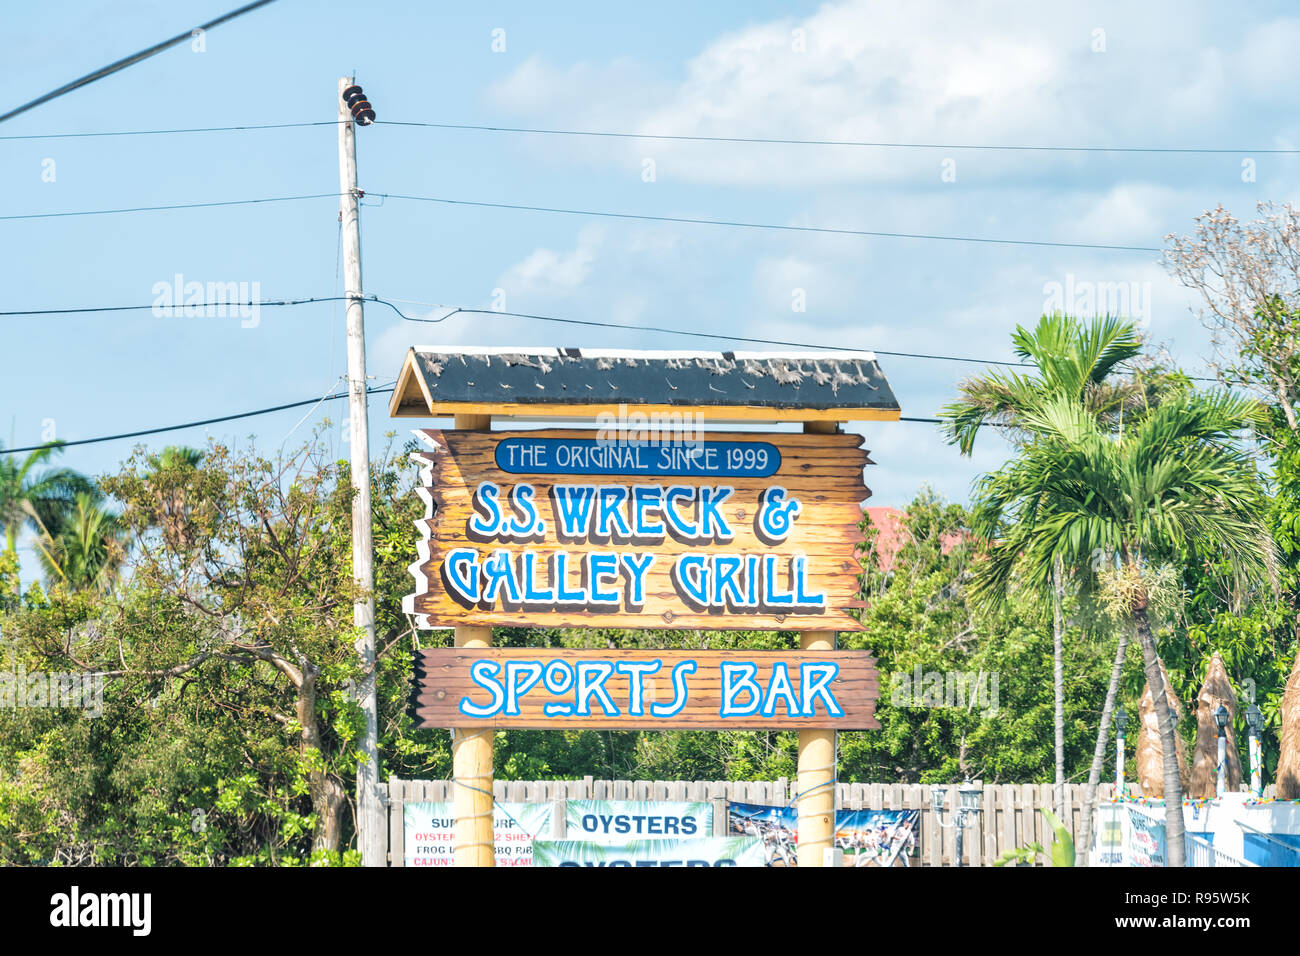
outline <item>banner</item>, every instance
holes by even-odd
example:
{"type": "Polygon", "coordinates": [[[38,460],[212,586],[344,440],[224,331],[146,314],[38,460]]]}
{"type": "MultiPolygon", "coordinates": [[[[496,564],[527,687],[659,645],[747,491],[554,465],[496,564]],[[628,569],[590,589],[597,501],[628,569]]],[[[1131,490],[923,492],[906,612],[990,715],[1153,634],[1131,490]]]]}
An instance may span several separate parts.
{"type": "MultiPolygon", "coordinates": [[[[453,804],[448,802],[420,802],[404,804],[404,834],[405,866],[453,866],[454,822],[453,804]]],[[[534,836],[550,836],[553,811],[553,803],[529,803],[497,802],[494,811],[495,866],[533,866],[534,836]]]]}
{"type": "MultiPolygon", "coordinates": [[[[910,860],[919,850],[919,810],[839,810],[836,815],[835,845],[845,853],[844,866],[872,866],[881,867],[910,866],[910,860]]],[[[731,803],[729,807],[729,832],[749,836],[762,842],[766,866],[797,867],[797,842],[798,812],[795,806],[784,807],[731,803]]]]}
{"type": "Polygon", "coordinates": [[[573,840],[551,841],[536,841],[533,845],[533,866],[544,867],[761,867],[766,865],[762,843],[752,837],[704,838],[676,840],[644,840],[615,844],[573,840]]]}
{"type": "Polygon", "coordinates": [[[689,439],[557,430],[507,432],[422,430],[416,433],[432,451],[412,456],[423,464],[421,494],[428,505],[415,565],[416,590],[403,604],[421,627],[480,626],[861,630],[851,610],[862,606],[858,585],[861,503],[870,493],[863,483],[863,467],[870,462],[858,434],[693,433],[689,439]]]}
{"type": "Polygon", "coordinates": [[[1134,807],[1129,807],[1129,816],[1131,831],[1129,844],[1132,867],[1166,867],[1167,849],[1165,830],[1165,822],[1157,819],[1134,807]]]}
{"type": "Polygon", "coordinates": [[[636,839],[695,838],[712,836],[714,806],[706,802],[670,802],[570,800],[566,804],[566,839],[592,841],[604,843],[625,843],[636,839]]]}

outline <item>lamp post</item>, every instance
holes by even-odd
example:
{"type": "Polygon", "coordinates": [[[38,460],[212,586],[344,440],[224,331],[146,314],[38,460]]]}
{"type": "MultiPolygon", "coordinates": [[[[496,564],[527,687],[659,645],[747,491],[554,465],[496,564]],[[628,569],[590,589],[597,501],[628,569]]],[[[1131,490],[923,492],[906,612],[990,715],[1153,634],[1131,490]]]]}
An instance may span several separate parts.
{"type": "Polygon", "coordinates": [[[1217,746],[1217,761],[1216,798],[1222,798],[1226,789],[1226,746],[1227,742],[1226,731],[1230,716],[1226,706],[1221,702],[1214,712],[1214,718],[1218,729],[1217,746]]]}
{"type": "Polygon", "coordinates": [[[955,810],[949,810],[950,820],[944,824],[943,815],[944,802],[948,788],[943,785],[935,785],[931,786],[932,805],[938,824],[941,828],[955,828],[955,866],[963,866],[963,844],[964,830],[970,820],[981,811],[982,795],[982,788],[966,778],[963,784],[957,788],[958,798],[958,805],[955,810]]]}
{"type": "Polygon", "coordinates": [[[1252,702],[1246,713],[1246,717],[1249,733],[1249,756],[1251,779],[1251,795],[1256,799],[1262,799],[1262,759],[1260,743],[1260,735],[1263,725],[1263,716],[1256,704],[1252,702]]]}
{"type": "Polygon", "coordinates": [[[1122,799],[1124,794],[1125,745],[1128,716],[1122,705],[1117,710],[1115,717],[1117,731],[1116,742],[1116,765],[1115,790],[1117,799],[1122,799]]]}

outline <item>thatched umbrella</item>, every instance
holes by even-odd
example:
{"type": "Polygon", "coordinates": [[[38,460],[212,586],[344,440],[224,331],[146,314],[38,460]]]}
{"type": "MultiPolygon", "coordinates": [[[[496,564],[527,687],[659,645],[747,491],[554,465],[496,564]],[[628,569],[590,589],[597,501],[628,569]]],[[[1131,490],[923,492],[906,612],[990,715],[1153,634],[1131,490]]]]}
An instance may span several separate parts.
{"type": "Polygon", "coordinates": [[[1300,654],[1299,652],[1286,685],[1280,707],[1280,757],[1277,769],[1276,794],[1277,799],[1300,799],[1300,654]]]}
{"type": "MultiPolygon", "coordinates": [[[[1139,704],[1139,725],[1136,755],[1138,780],[1145,796],[1163,797],[1164,789],[1161,740],[1152,692],[1148,682],[1139,704]]],[[[1160,661],[1161,674],[1164,681],[1168,705],[1176,722],[1182,718],[1182,707],[1172,691],[1164,664],[1160,661]]],[[[1176,743],[1181,782],[1185,791],[1187,779],[1185,750],[1181,736],[1176,734],[1176,743]]]]}
{"type": "Polygon", "coordinates": [[[1218,756],[1218,728],[1214,714],[1221,704],[1229,711],[1230,721],[1226,729],[1226,786],[1228,790],[1237,790],[1242,782],[1242,770],[1232,722],[1237,717],[1238,707],[1236,698],[1220,655],[1216,651],[1212,656],[1197,702],[1197,733],[1188,796],[1195,799],[1213,798],[1217,791],[1218,756]]]}

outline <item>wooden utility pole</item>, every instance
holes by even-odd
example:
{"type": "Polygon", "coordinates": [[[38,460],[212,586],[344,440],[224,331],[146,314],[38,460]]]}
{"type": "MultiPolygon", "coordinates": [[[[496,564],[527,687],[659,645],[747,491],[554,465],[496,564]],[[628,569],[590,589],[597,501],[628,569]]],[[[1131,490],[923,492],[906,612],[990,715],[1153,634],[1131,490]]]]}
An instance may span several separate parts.
{"type": "MultiPolygon", "coordinates": [[[[493,867],[494,863],[493,733],[491,729],[457,728],[452,730],[453,770],[453,814],[455,819],[453,853],[454,866],[493,867]]],[[[493,638],[491,627],[464,625],[454,628],[455,647],[483,648],[491,646],[493,638]]],[[[457,414],[453,417],[456,430],[491,430],[491,415],[457,414]]]]}
{"type": "Polygon", "coordinates": [[[353,574],[363,598],[354,605],[354,625],[362,631],[355,644],[364,673],[356,694],[367,725],[359,743],[362,754],[356,777],[356,809],[357,841],[364,866],[385,866],[384,819],[378,784],[378,743],[375,659],[373,554],[368,432],[368,410],[359,226],[359,209],[354,122],[341,94],[354,83],[351,77],[339,79],[337,96],[340,173],[340,215],[345,286],[349,395],[351,482],[355,490],[352,507],[353,574]]]}
{"type": "MultiPolygon", "coordinates": [[[[798,764],[797,795],[798,829],[797,860],[800,867],[822,867],[824,850],[834,849],[836,754],[836,734],[834,730],[800,730],[798,736],[798,764]]],[[[836,631],[806,631],[801,634],[801,650],[816,652],[834,650],[836,645],[836,631]]],[[[804,433],[835,433],[839,425],[834,422],[804,422],[804,433]]]]}

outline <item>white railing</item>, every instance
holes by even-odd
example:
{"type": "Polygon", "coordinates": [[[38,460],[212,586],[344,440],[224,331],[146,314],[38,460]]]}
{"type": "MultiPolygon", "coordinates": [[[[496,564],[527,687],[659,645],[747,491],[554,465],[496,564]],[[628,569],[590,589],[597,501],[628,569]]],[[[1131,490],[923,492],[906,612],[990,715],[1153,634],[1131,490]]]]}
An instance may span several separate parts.
{"type": "Polygon", "coordinates": [[[1185,830],[1186,866],[1203,868],[1220,867],[1254,867],[1258,865],[1235,857],[1219,849],[1200,835],[1185,830]]]}

